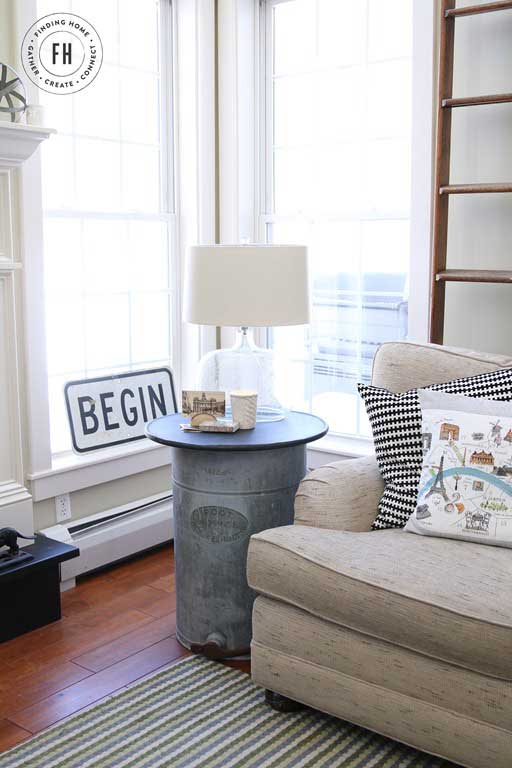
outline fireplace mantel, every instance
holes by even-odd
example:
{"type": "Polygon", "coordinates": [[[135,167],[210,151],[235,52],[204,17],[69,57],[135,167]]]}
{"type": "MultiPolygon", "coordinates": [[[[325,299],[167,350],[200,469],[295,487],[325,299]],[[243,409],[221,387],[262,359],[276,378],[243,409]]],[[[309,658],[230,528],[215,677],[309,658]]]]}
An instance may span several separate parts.
{"type": "Polygon", "coordinates": [[[30,536],[34,528],[32,496],[26,482],[27,470],[31,466],[30,453],[32,449],[28,434],[29,413],[25,401],[27,389],[27,348],[43,343],[40,339],[35,342],[28,339],[28,323],[22,307],[32,307],[35,302],[25,280],[29,265],[29,257],[42,249],[42,214],[40,180],[40,161],[36,151],[40,144],[56,131],[49,128],[0,122],[0,319],[0,453],[0,527],[11,526],[30,536]],[[33,175],[24,176],[27,170],[33,175]]]}
{"type": "Polygon", "coordinates": [[[37,126],[16,124],[0,121],[0,166],[7,167],[16,167],[22,165],[35,151],[41,143],[53,133],[56,133],[54,129],[37,126]]]}

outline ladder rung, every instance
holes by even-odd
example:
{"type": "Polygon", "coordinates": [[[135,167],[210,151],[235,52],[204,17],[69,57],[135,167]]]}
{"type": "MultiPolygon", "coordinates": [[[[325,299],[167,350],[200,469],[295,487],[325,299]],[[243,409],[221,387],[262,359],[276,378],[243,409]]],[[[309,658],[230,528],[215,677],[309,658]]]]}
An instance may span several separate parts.
{"type": "Polygon", "coordinates": [[[485,4],[480,4],[472,6],[448,9],[445,12],[445,17],[447,18],[472,15],[497,11],[512,9],[512,0],[502,0],[499,2],[492,2],[485,4]]]}
{"type": "Polygon", "coordinates": [[[470,270],[450,269],[441,271],[436,274],[436,280],[442,282],[450,282],[495,283],[512,283],[512,270],[470,270]]]}
{"type": "Polygon", "coordinates": [[[450,108],[466,106],[482,105],[504,103],[512,102],[512,93],[505,93],[501,94],[485,95],[473,97],[452,98],[442,99],[442,107],[446,108],[450,108]]]}
{"type": "Polygon", "coordinates": [[[512,192],[512,183],[486,183],[480,184],[459,184],[442,186],[439,190],[440,194],[466,194],[489,193],[501,193],[512,192]]]}

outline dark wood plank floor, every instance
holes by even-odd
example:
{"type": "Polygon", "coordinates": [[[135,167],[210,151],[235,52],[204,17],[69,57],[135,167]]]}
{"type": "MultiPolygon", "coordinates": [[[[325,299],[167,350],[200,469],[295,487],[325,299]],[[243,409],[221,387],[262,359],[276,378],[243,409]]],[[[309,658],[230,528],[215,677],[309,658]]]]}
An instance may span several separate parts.
{"type": "MultiPolygon", "coordinates": [[[[75,588],[62,594],[63,617],[60,621],[0,645],[0,753],[64,718],[146,675],[187,655],[188,651],[175,638],[175,616],[174,563],[172,546],[167,546],[144,556],[82,579],[75,588]]],[[[249,672],[249,662],[228,662],[234,666],[249,672]]]]}

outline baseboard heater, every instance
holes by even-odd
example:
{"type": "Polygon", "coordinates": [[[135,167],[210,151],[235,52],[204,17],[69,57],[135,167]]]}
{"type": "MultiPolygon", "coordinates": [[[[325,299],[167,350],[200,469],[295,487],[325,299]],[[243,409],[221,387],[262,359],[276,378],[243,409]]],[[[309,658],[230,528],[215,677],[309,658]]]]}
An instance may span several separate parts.
{"type": "Polygon", "coordinates": [[[76,577],[114,563],[173,539],[174,535],[172,494],[159,494],[134,503],[128,504],[83,518],[47,528],[40,532],[51,538],[74,544],[80,548],[80,557],[62,564],[61,569],[61,581],[63,590],[75,585],[76,577]]]}

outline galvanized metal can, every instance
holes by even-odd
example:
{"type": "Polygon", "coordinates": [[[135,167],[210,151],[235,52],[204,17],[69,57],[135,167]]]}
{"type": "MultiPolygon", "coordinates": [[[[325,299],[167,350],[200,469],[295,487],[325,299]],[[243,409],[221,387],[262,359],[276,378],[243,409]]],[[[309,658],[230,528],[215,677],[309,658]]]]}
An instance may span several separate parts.
{"type": "Polygon", "coordinates": [[[250,536],[265,529],[293,523],[294,498],[298,485],[306,471],[306,453],[304,444],[261,450],[225,451],[195,450],[191,448],[173,448],[172,476],[174,500],[177,615],[177,637],[186,647],[200,650],[204,647],[218,648],[218,656],[236,655],[248,651],[251,639],[251,615],[255,594],[247,585],[246,570],[247,553],[250,536]]]}

